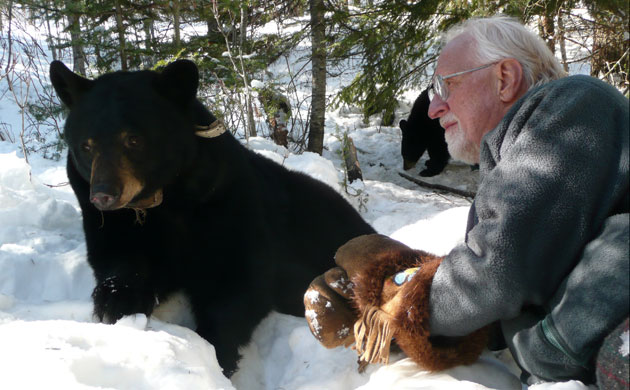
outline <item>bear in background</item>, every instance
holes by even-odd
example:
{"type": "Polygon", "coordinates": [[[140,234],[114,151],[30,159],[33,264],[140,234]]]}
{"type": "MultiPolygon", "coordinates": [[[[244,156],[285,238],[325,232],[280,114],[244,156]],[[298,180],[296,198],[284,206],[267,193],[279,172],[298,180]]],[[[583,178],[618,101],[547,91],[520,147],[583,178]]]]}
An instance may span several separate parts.
{"type": "Polygon", "coordinates": [[[450,157],[444,135],[444,130],[440,125],[437,119],[434,120],[428,117],[428,109],[430,104],[430,100],[428,96],[428,89],[425,89],[418,97],[415,101],[410,114],[407,120],[401,120],[399,124],[402,132],[401,154],[403,158],[403,168],[406,170],[412,169],[426,150],[429,156],[429,160],[425,164],[426,168],[419,173],[424,177],[434,176],[442,172],[442,171],[448,163],[450,157]]]}
{"type": "Polygon", "coordinates": [[[70,111],[65,123],[64,136],[68,144],[67,173],[81,208],[87,247],[87,258],[97,283],[92,295],[95,318],[112,324],[125,315],[140,313],[150,316],[160,303],[183,294],[190,303],[197,332],[215,346],[218,360],[228,377],[235,371],[239,358],[238,347],[247,343],[255,326],[272,310],[304,317],[303,295],[314,278],[334,265],[333,257],[337,248],[352,238],[375,232],[344,198],[327,185],[301,173],[292,172],[243,146],[196,98],[199,81],[198,69],[192,61],[180,60],[170,64],[160,73],[152,71],[114,72],[91,81],[75,74],[58,60],[50,64],[50,77],[57,94],[70,111]]]}

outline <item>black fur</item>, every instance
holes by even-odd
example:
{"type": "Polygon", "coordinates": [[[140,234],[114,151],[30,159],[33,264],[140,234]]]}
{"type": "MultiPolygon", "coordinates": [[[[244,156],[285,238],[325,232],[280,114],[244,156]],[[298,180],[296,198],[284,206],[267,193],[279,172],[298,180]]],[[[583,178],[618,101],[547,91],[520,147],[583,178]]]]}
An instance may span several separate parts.
{"type": "Polygon", "coordinates": [[[196,100],[198,77],[196,66],[190,61],[176,61],[160,73],[149,71],[110,73],[93,80],[81,79],[58,61],[51,64],[51,80],[59,96],[71,110],[65,125],[65,136],[69,146],[67,169],[70,182],[82,209],[89,263],[93,269],[97,285],[93,292],[94,312],[100,320],[112,323],[124,315],[140,312],[150,315],[156,304],[175,292],[182,290],[190,299],[200,335],[215,346],[220,364],[229,376],[238,362],[237,348],[248,342],[253,329],[271,309],[297,316],[304,315],[303,295],[312,279],[334,266],[333,256],[337,248],[353,237],[375,232],[346,201],[330,187],[303,174],[293,172],[245,148],[228,132],[211,139],[195,136],[195,125],[208,125],[217,119],[196,100]],[[109,170],[120,169],[121,158],[129,162],[124,171],[143,182],[142,190],[133,200],[144,198],[163,188],[163,203],[139,213],[130,208],[95,207],[94,190],[90,188],[92,160],[99,153],[109,168],[100,168],[103,191],[115,194],[120,185],[109,179],[109,170]],[[122,134],[135,136],[131,145],[122,134]]]}
{"type": "Polygon", "coordinates": [[[434,176],[440,173],[448,163],[450,157],[444,135],[444,130],[440,125],[438,120],[429,118],[427,114],[430,103],[428,95],[428,90],[424,90],[418,97],[414,103],[412,110],[407,120],[401,120],[399,124],[402,131],[402,135],[401,154],[403,158],[403,166],[405,170],[412,169],[426,150],[429,156],[429,160],[425,162],[426,168],[419,173],[423,177],[434,176]]]}

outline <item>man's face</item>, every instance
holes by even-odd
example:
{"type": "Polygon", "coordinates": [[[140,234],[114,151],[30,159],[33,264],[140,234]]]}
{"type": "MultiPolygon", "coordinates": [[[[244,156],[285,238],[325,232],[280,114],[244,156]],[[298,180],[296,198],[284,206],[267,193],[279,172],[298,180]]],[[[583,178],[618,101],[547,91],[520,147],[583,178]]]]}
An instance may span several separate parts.
{"type": "MultiPolygon", "coordinates": [[[[504,107],[499,98],[499,85],[495,65],[482,69],[449,78],[444,81],[449,91],[449,95],[445,101],[435,94],[429,107],[428,114],[432,119],[439,118],[442,126],[445,130],[445,136],[450,154],[456,159],[471,164],[479,164],[479,152],[482,137],[499,123],[504,113],[504,107]]],[[[464,34],[455,38],[445,46],[438,60],[435,74],[445,76],[484,65],[478,62],[473,56],[475,48],[475,41],[470,37],[464,34]]]]}

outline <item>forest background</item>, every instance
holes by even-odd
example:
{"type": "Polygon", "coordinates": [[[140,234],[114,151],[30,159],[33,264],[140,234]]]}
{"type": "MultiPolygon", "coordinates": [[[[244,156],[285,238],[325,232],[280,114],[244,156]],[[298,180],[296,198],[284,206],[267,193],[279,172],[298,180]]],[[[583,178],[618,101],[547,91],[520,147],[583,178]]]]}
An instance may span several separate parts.
{"type": "Polygon", "coordinates": [[[591,74],[612,84],[628,96],[630,66],[627,0],[450,0],[403,1],[399,0],[133,0],[0,0],[0,99],[9,99],[20,108],[21,127],[16,128],[0,120],[0,141],[20,143],[25,157],[34,152],[53,159],[59,159],[65,146],[61,127],[65,113],[49,84],[46,64],[56,58],[72,66],[75,72],[90,78],[115,70],[157,69],[178,58],[192,58],[200,68],[201,80],[199,97],[232,131],[246,138],[255,135],[267,136],[297,152],[308,150],[321,154],[326,109],[347,105],[359,108],[366,121],[377,115],[382,125],[392,126],[401,94],[407,90],[427,86],[435,63],[440,34],[451,25],[471,17],[504,13],[538,28],[540,35],[568,70],[572,63],[589,63],[591,74]],[[280,81],[266,69],[276,61],[286,61],[290,82],[280,81]],[[352,81],[334,90],[326,89],[326,79],[348,73],[352,81]],[[26,22],[36,25],[46,37],[47,49],[27,31],[26,22]],[[301,62],[289,56],[305,41],[309,41],[301,62]],[[578,56],[567,56],[567,47],[577,47],[578,56]]]}

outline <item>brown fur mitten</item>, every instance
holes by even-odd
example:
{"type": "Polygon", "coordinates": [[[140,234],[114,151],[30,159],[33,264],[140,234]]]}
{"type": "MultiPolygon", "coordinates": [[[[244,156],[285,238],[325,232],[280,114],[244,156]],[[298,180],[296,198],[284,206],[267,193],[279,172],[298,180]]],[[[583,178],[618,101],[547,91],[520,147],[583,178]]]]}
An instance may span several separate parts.
{"type": "MultiPolygon", "coordinates": [[[[359,275],[364,274],[369,267],[375,267],[379,269],[379,273],[384,276],[381,281],[382,284],[384,277],[389,276],[405,268],[413,266],[418,261],[418,255],[416,251],[401,243],[386,236],[378,234],[371,234],[357,237],[349,241],[338,249],[335,255],[335,261],[337,265],[345,270],[351,281],[359,275]]],[[[374,293],[380,296],[380,290],[374,293]]]]}
{"type": "MultiPolygon", "coordinates": [[[[405,259],[402,264],[409,265],[415,263],[415,255],[412,250],[402,244],[383,235],[373,234],[358,237],[349,241],[339,248],[335,256],[335,261],[339,266],[331,269],[313,280],[304,296],[305,314],[310,330],[320,343],[327,348],[334,348],[341,345],[346,347],[355,342],[353,328],[359,314],[350,300],[353,296],[352,290],[354,285],[351,281],[353,277],[359,274],[371,264],[377,263],[390,264],[390,259],[405,259]]],[[[402,267],[398,260],[391,264],[392,272],[402,267]]]]}
{"type": "MultiPolygon", "coordinates": [[[[418,250],[414,250],[402,244],[383,236],[362,236],[351,245],[355,255],[345,255],[343,264],[337,259],[338,264],[353,270],[351,280],[355,286],[353,300],[360,314],[354,328],[355,334],[356,348],[361,360],[370,363],[388,363],[390,343],[393,337],[403,352],[423,368],[432,371],[437,371],[463,364],[470,364],[477,359],[487,342],[486,330],[482,329],[464,337],[458,338],[431,337],[429,330],[429,296],[432,279],[442,259],[434,255],[418,250]],[[361,266],[357,258],[366,252],[377,253],[378,260],[373,260],[361,266]],[[383,245],[384,250],[379,252],[374,246],[379,243],[383,245]]],[[[338,250],[338,255],[344,249],[350,242],[338,250]]]]}
{"type": "Polygon", "coordinates": [[[424,262],[408,283],[403,284],[398,292],[387,302],[381,307],[393,317],[394,338],[401,349],[420,366],[430,371],[441,371],[459,365],[471,364],[476,361],[487,343],[487,329],[483,328],[463,337],[431,337],[429,330],[429,298],[432,281],[442,259],[424,262]]]}

